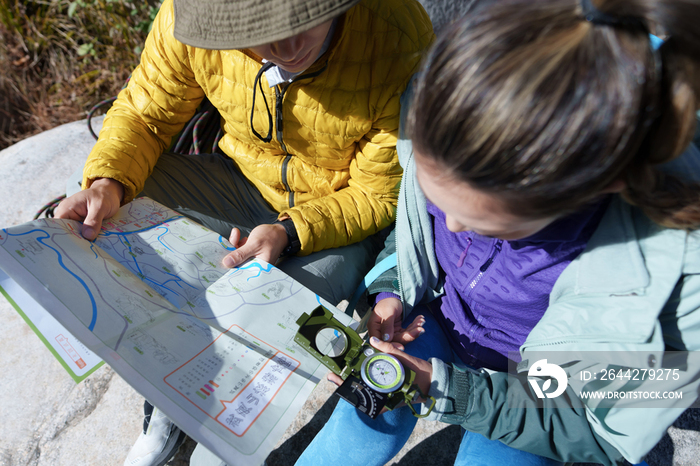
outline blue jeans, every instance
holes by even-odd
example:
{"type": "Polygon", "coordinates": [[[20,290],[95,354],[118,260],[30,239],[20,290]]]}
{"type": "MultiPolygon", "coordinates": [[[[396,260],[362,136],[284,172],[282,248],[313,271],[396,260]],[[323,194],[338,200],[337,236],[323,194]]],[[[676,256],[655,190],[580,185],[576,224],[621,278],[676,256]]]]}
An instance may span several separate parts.
{"type": "MultiPolygon", "coordinates": [[[[344,400],[340,400],[328,421],[307,448],[297,462],[296,466],[312,466],[330,464],[357,465],[364,466],[375,465],[380,466],[386,464],[399,452],[410,436],[418,419],[405,407],[386,412],[374,420],[361,413],[344,400]]],[[[556,461],[512,448],[496,440],[489,440],[480,434],[464,431],[464,432],[454,465],[500,465],[553,466],[563,464],[556,461]]],[[[405,352],[414,356],[424,359],[435,357],[447,362],[462,363],[453,352],[438,323],[426,307],[418,307],[406,320],[406,325],[420,314],[424,315],[426,321],[424,325],[425,333],[412,343],[406,345],[405,352]]]]}

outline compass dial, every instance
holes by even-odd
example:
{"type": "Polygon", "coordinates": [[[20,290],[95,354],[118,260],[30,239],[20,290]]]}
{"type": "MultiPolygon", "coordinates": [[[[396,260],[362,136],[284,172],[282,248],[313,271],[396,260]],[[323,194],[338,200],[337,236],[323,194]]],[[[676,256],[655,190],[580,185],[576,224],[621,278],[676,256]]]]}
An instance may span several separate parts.
{"type": "Polygon", "coordinates": [[[404,382],[405,376],[405,372],[402,365],[394,356],[384,353],[376,353],[365,360],[362,365],[361,374],[363,380],[373,389],[381,393],[390,393],[400,388],[404,382]]]}
{"type": "Polygon", "coordinates": [[[369,366],[369,376],[377,385],[387,386],[393,384],[398,377],[398,373],[396,367],[384,360],[377,360],[369,366]]]}

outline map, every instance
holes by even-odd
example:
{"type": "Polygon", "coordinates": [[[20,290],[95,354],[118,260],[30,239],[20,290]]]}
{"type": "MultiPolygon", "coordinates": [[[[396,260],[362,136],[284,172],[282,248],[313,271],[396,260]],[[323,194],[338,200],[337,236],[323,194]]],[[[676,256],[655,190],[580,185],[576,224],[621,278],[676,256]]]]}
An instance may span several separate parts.
{"type": "Polygon", "coordinates": [[[43,219],[0,230],[0,267],[81,342],[110,365],[139,392],[165,412],[184,431],[230,463],[260,465],[327,369],[293,342],[297,317],[321,305],[331,310],[340,322],[349,326],[353,320],[271,265],[255,259],[231,270],[220,265],[223,257],[234,248],[224,238],[148,198],[140,198],[122,207],[117,215],[104,224],[101,234],[91,243],[80,236],[80,223],[71,220],[43,219]]]}
{"type": "Polygon", "coordinates": [[[63,326],[42,306],[38,303],[23,289],[0,269],[0,292],[15,309],[60,363],[75,382],[79,383],[104,364],[102,360],[77,339],[63,326]]]}

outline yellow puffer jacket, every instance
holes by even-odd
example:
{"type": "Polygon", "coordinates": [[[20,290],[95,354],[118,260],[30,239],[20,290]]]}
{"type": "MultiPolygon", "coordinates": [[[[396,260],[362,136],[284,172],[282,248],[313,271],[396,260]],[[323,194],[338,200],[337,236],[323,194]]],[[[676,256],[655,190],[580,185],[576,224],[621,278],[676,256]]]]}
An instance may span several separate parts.
{"type": "MultiPolygon", "coordinates": [[[[260,58],[244,50],[206,50],[185,45],[173,38],[173,0],[164,1],[142,53],[141,62],[106,117],[98,140],[85,166],[83,188],[87,188],[95,178],[108,177],[123,183],[127,203],[141,190],[160,154],[170,146],[171,140],[192,116],[205,95],[221,113],[225,135],[218,145],[279,213],[293,218],[301,243],[300,255],[357,242],[389,225],[394,219],[401,173],[395,150],[399,123],[399,98],[419,64],[421,56],[434,37],[430,20],[420,4],[413,0],[364,0],[339,18],[329,50],[289,85],[270,88],[264,75],[261,81],[274,122],[272,141],[264,143],[252,133],[250,120],[255,78],[262,65],[260,58]]],[[[258,88],[253,121],[258,134],[267,135],[268,113],[258,88]]]]}

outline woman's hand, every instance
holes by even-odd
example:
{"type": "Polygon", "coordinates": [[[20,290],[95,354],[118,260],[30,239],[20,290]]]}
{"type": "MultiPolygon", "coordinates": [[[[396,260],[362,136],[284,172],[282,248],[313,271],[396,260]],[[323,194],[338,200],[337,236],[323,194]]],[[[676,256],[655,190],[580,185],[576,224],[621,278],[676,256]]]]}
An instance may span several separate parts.
{"type": "Polygon", "coordinates": [[[249,259],[253,257],[257,258],[274,265],[283,251],[287,246],[288,240],[285,228],[279,224],[265,224],[257,226],[253,229],[248,237],[241,237],[241,231],[236,228],[232,229],[229,241],[237,249],[223,258],[223,265],[229,268],[240,266],[249,259]]]}
{"type": "MultiPolygon", "coordinates": [[[[381,352],[393,355],[403,364],[405,368],[409,369],[416,373],[416,377],[414,382],[418,387],[422,395],[428,396],[432,378],[432,365],[427,361],[408,355],[391,343],[382,341],[372,336],[369,341],[374,348],[381,352]]],[[[343,383],[343,380],[332,372],[327,375],[327,379],[339,386],[343,383]]],[[[425,399],[422,398],[415,401],[424,403],[425,399]]]]}
{"type": "Polygon", "coordinates": [[[102,225],[102,221],[115,215],[120,207],[124,192],[123,185],[117,181],[107,178],[100,178],[95,180],[89,188],[81,191],[63,200],[56,209],[54,214],[56,218],[70,219],[83,222],[81,233],[84,238],[91,241],[97,237],[102,225]]]}
{"type": "Polygon", "coordinates": [[[367,327],[369,332],[369,336],[388,342],[392,342],[395,347],[402,350],[405,344],[414,340],[424,332],[423,325],[425,321],[423,316],[419,316],[406,328],[401,328],[403,312],[401,300],[394,298],[386,298],[377,302],[367,323],[367,327]]]}

